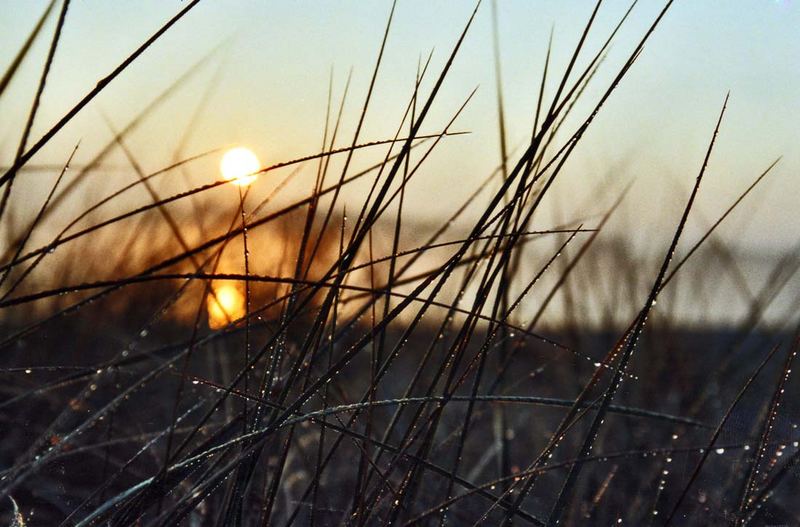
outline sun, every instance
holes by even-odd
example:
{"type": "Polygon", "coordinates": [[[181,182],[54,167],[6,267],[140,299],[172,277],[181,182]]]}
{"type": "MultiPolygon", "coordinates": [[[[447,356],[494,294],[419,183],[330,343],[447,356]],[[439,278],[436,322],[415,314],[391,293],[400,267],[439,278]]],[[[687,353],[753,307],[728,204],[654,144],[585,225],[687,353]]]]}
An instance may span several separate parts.
{"type": "Polygon", "coordinates": [[[237,147],[229,150],[223,155],[220,164],[220,170],[224,179],[241,186],[247,186],[254,182],[257,178],[256,174],[261,168],[260,162],[255,154],[247,148],[243,147],[237,147]]]}
{"type": "Polygon", "coordinates": [[[207,301],[208,322],[211,329],[220,329],[226,327],[228,324],[241,318],[246,315],[245,297],[237,286],[231,283],[212,284],[213,294],[208,294],[207,301]]]}

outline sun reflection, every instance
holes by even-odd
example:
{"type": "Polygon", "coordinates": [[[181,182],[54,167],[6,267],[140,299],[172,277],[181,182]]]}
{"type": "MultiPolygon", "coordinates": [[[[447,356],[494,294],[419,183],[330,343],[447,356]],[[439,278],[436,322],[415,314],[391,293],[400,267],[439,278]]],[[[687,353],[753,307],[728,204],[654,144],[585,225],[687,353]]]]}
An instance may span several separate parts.
{"type": "Polygon", "coordinates": [[[254,174],[261,169],[260,163],[256,155],[250,149],[243,147],[237,147],[229,150],[224,154],[220,163],[220,168],[223,178],[237,185],[244,186],[251,185],[258,177],[254,174]]]}
{"type": "Polygon", "coordinates": [[[245,302],[245,296],[237,285],[232,283],[224,283],[220,284],[212,284],[213,294],[209,294],[207,298],[208,324],[211,329],[219,329],[225,327],[230,323],[245,316],[246,311],[245,302]]]}

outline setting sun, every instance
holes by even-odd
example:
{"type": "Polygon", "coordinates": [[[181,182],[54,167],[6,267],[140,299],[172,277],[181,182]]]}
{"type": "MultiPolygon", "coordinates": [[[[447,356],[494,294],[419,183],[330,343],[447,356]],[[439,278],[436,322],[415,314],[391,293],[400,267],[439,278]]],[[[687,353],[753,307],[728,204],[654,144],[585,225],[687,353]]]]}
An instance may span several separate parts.
{"type": "Polygon", "coordinates": [[[245,315],[245,298],[243,294],[235,284],[225,283],[227,284],[212,285],[213,293],[208,295],[207,300],[208,324],[211,329],[219,329],[225,327],[230,323],[241,318],[245,315]]]}
{"type": "Polygon", "coordinates": [[[800,176],[800,0],[389,1],[281,2],[140,1],[0,0],[0,431],[0,527],[224,525],[537,525],[800,527],[800,176]]]}
{"type": "Polygon", "coordinates": [[[220,164],[220,168],[223,178],[237,185],[246,186],[254,182],[257,178],[256,174],[261,168],[260,163],[256,155],[250,149],[243,147],[237,147],[227,151],[223,156],[220,164]]]}

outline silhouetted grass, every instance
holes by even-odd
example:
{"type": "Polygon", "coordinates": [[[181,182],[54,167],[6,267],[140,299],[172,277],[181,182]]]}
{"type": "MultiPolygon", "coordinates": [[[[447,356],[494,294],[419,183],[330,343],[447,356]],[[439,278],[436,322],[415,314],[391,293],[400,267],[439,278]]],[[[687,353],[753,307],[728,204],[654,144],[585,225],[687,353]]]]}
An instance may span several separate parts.
{"type": "MultiPolygon", "coordinates": [[[[18,187],[38,152],[119,75],[199,2],[189,2],[29,147],[29,136],[42,92],[59,88],[46,78],[68,20],[65,0],[17,150],[0,179],[4,194],[0,214],[7,232],[0,269],[2,328],[0,489],[4,520],[11,525],[610,525],[797,524],[798,411],[791,371],[799,342],[792,313],[776,327],[763,327],[763,314],[800,267],[797,249],[774,261],[763,289],[752,294],[732,249],[711,237],[779,163],[771,162],[696,240],[685,240],[702,180],[713,175],[714,143],[723,139],[727,96],[713,128],[709,116],[698,116],[697,126],[708,127],[711,138],[680,216],[670,219],[671,242],[640,258],[604,230],[628,194],[600,187],[613,205],[549,226],[541,217],[557,179],[603,107],[639,60],[647,60],[645,46],[673,5],[668,0],[584,116],[574,114],[636,2],[631,5],[595,51],[587,49],[602,2],[595,3],[563,71],[551,63],[552,35],[548,44],[529,138],[516,150],[507,134],[496,5],[492,4],[500,163],[462,203],[447,203],[436,226],[421,224],[406,189],[421,182],[421,168],[442,142],[459,141],[458,119],[476,91],[467,89],[460,101],[444,101],[440,92],[482,5],[476,4],[440,70],[421,58],[393,138],[363,138],[362,129],[385,62],[396,7],[393,3],[352,137],[342,137],[350,76],[338,101],[332,71],[320,150],[268,165],[254,174],[276,179],[267,194],[203,173],[209,183],[170,190],[165,177],[202,171],[223,149],[185,155],[186,132],[170,165],[149,173],[128,137],[147,117],[213,57],[219,48],[184,71],[127,125],[118,129],[107,119],[113,139],[104,145],[78,144],[68,153],[41,205],[21,204],[18,187]],[[727,272],[750,302],[744,320],[728,327],[687,326],[675,314],[673,291],[693,278],[713,288],[727,272]],[[80,188],[113,152],[122,153],[132,182],[114,185],[100,197],[80,197],[80,188]],[[302,171],[313,175],[305,196],[285,196],[302,171]],[[225,307],[223,284],[239,294],[237,308],[225,307]],[[452,110],[444,123],[429,118],[436,104],[452,110]],[[591,306],[602,310],[599,327],[581,314],[591,306]],[[97,151],[72,174],[73,155],[97,151]],[[381,160],[361,163],[367,152],[381,160]]],[[[0,88],[3,94],[56,4],[52,2],[11,62],[0,88]]]]}

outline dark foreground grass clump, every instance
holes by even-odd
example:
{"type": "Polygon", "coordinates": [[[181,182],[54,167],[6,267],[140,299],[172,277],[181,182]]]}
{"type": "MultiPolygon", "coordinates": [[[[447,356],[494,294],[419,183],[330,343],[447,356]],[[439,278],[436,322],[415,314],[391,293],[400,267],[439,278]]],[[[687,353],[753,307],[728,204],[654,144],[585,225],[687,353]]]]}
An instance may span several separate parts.
{"type": "MultiPolygon", "coordinates": [[[[361,132],[392,25],[393,5],[354,133],[346,138],[339,125],[345,104],[330,99],[321,150],[258,169],[277,181],[265,195],[223,179],[170,191],[163,178],[195,170],[218,151],[182,156],[158,171],[146,172],[126,139],[186,75],[104,145],[81,145],[67,153],[42,201],[24,204],[18,187],[35,166],[36,155],[107,86],[199,2],[191,2],[115,69],[37,140],[29,136],[42,91],[59,89],[47,79],[71,2],[52,3],[42,18],[60,13],[16,155],[0,175],[0,219],[7,234],[0,263],[1,365],[0,511],[5,525],[81,525],[752,525],[800,523],[797,385],[791,373],[799,341],[791,313],[782,324],[762,325],[763,315],[800,266],[796,253],[774,261],[765,287],[753,293],[736,262],[736,251],[715,241],[715,232],[777,164],[767,165],[699,237],[692,239],[693,205],[713,167],[715,143],[723,130],[728,97],[697,122],[708,129],[708,140],[680,212],[664,221],[670,229],[644,258],[603,231],[625,194],[599,215],[547,225],[541,219],[554,183],[606,102],[646,53],[645,45],[672,6],[668,1],[583,116],[575,109],[630,9],[595,50],[587,45],[601,2],[594,7],[562,71],[546,60],[530,135],[518,152],[507,152],[502,101],[498,100],[502,163],[464,203],[448,203],[437,226],[422,225],[405,193],[439,145],[460,134],[458,116],[471,99],[441,101],[440,91],[481,6],[475,8],[439,70],[423,59],[393,138],[366,138],[361,132]],[[727,274],[748,299],[743,323],[714,327],[686,325],[675,290],[684,283],[698,294],[707,294],[727,274]],[[100,172],[111,153],[121,154],[129,178],[97,197],[81,194],[81,185],[100,172]],[[312,175],[304,196],[284,195],[302,171],[312,175]],[[437,123],[429,116],[437,105],[453,109],[450,119],[437,123]],[[89,163],[72,163],[76,151],[93,151],[89,163]],[[586,324],[585,311],[595,312],[595,324],[586,324]]],[[[0,83],[0,98],[36,39],[46,39],[39,24],[22,47],[0,83]]]]}

